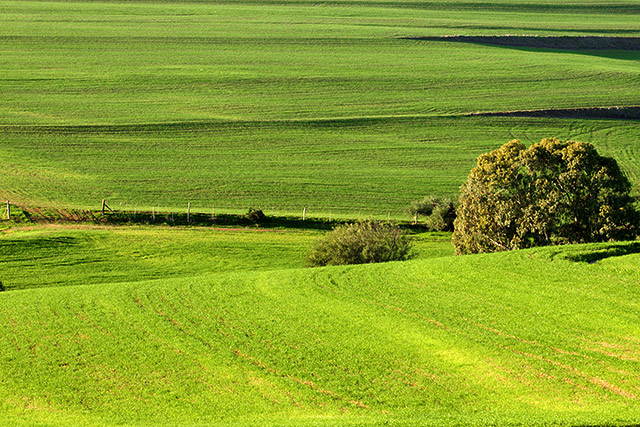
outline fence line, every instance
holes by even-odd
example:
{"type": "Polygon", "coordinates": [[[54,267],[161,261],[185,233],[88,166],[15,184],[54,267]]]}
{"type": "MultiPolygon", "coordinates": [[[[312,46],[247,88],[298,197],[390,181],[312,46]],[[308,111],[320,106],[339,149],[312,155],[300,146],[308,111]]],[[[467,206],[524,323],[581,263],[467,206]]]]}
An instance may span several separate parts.
{"type": "MultiPolygon", "coordinates": [[[[206,207],[205,203],[201,208],[188,201],[182,211],[173,207],[163,207],[155,204],[150,207],[133,202],[119,201],[110,204],[106,199],[101,199],[98,211],[68,208],[37,208],[31,209],[25,208],[25,211],[30,212],[47,217],[46,210],[52,209],[61,214],[69,213],[69,217],[75,217],[83,213],[93,215],[128,215],[134,219],[147,215],[152,222],[157,222],[163,216],[170,222],[175,223],[176,216],[185,215],[187,223],[191,223],[195,214],[200,222],[203,216],[210,216],[211,221],[215,221],[217,217],[225,215],[242,216],[247,214],[250,209],[233,206],[223,206],[213,203],[206,207]],[[127,206],[133,206],[133,210],[127,210],[127,206]],[[117,206],[116,210],[110,206],[117,206]]],[[[318,207],[317,210],[307,205],[301,206],[298,210],[294,208],[278,208],[272,205],[270,209],[270,216],[276,218],[283,218],[309,220],[348,221],[368,219],[404,221],[411,222],[415,224],[419,223],[419,217],[411,215],[406,210],[394,211],[390,209],[366,211],[361,208],[325,207],[318,207]]],[[[6,220],[12,219],[12,205],[19,213],[20,207],[14,203],[6,200],[6,220]]]]}
{"type": "MultiPolygon", "coordinates": [[[[303,205],[298,209],[290,207],[279,208],[272,205],[268,210],[261,209],[265,215],[276,217],[298,218],[304,221],[308,219],[325,219],[329,221],[350,220],[364,220],[368,219],[405,221],[419,223],[420,219],[419,215],[412,215],[407,210],[375,209],[368,211],[362,208],[326,207],[313,208],[313,206],[303,205]]],[[[131,205],[135,206],[135,213],[148,213],[154,222],[161,215],[180,215],[180,211],[186,216],[188,223],[194,215],[207,214],[213,220],[220,215],[246,215],[251,207],[225,206],[215,203],[197,205],[191,202],[186,202],[182,211],[174,206],[168,207],[163,207],[159,205],[154,205],[149,208],[133,202],[119,201],[120,209],[112,210],[107,203],[107,209],[111,212],[125,214],[129,212],[126,208],[131,205]]]]}

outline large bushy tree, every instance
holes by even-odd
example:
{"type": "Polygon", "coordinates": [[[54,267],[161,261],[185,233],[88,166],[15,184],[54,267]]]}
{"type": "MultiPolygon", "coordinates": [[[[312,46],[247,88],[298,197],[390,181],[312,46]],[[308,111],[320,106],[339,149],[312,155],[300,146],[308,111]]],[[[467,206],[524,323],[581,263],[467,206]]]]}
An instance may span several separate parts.
{"type": "Polygon", "coordinates": [[[591,143],[566,141],[550,138],[528,147],[514,139],[493,152],[479,156],[476,168],[472,169],[466,182],[462,185],[453,239],[458,254],[517,249],[541,245],[630,239],[636,237],[638,226],[638,215],[630,195],[630,184],[613,158],[601,156],[591,143]]]}

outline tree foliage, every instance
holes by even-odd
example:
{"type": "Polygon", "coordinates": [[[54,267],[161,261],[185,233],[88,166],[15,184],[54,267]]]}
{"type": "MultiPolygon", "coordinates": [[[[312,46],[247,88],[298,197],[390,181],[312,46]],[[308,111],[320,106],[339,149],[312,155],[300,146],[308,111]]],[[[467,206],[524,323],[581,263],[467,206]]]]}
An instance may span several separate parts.
{"type": "Polygon", "coordinates": [[[362,221],[357,223],[338,226],[324,238],[319,240],[307,256],[307,265],[312,266],[375,263],[409,259],[411,249],[411,242],[408,237],[397,225],[373,221],[362,221]]]}
{"type": "Polygon", "coordinates": [[[542,245],[630,239],[636,236],[638,224],[638,214],[633,205],[633,199],[630,195],[631,186],[613,158],[600,156],[592,144],[548,138],[527,148],[517,140],[512,140],[495,151],[479,156],[476,168],[472,169],[466,182],[462,185],[453,240],[457,253],[474,253],[516,249],[542,245]]]}

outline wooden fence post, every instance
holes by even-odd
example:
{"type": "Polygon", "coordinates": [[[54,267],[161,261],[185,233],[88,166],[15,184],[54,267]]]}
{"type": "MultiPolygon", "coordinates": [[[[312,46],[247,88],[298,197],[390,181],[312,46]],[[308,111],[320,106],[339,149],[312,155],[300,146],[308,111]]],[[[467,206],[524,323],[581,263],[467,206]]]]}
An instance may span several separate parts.
{"type": "Polygon", "coordinates": [[[187,223],[190,223],[190,210],[191,204],[192,203],[188,202],[187,211],[187,223]]]}
{"type": "Polygon", "coordinates": [[[417,223],[418,218],[418,214],[416,213],[414,217],[414,221],[413,224],[416,225],[417,223]]]}
{"type": "Polygon", "coordinates": [[[103,217],[105,214],[105,199],[102,199],[102,205],[101,209],[103,217]]]}
{"type": "Polygon", "coordinates": [[[306,207],[303,207],[303,215],[302,220],[305,221],[306,219],[306,207]]]}
{"type": "Polygon", "coordinates": [[[390,211],[388,211],[387,220],[388,221],[390,221],[390,211]]]}
{"type": "Polygon", "coordinates": [[[8,201],[6,202],[7,212],[7,219],[10,219],[10,202],[8,201]]]}
{"type": "Polygon", "coordinates": [[[155,222],[155,207],[152,207],[152,221],[155,222]]]}

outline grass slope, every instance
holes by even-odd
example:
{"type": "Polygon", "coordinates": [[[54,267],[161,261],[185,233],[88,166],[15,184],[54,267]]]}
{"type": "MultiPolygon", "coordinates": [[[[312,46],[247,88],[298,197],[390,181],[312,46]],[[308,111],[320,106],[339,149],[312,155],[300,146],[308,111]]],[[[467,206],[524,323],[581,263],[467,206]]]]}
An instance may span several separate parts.
{"type": "Polygon", "coordinates": [[[72,128],[59,133],[36,129],[32,132],[6,132],[0,140],[0,160],[4,168],[0,178],[1,196],[17,202],[40,205],[98,209],[104,197],[113,208],[138,209],[186,210],[187,202],[191,202],[193,211],[210,212],[215,205],[216,212],[245,213],[250,206],[270,213],[301,216],[303,207],[307,207],[307,215],[357,218],[359,214],[384,218],[407,219],[405,207],[426,194],[455,194],[480,154],[493,149],[515,137],[530,144],[552,135],[562,138],[594,142],[602,153],[616,158],[635,184],[639,182],[637,141],[640,137],[639,128],[634,121],[485,117],[439,119],[421,118],[270,124],[208,124],[196,131],[174,126],[158,126],[156,131],[123,128],[115,130],[100,129],[86,130],[72,128]]]}
{"type": "MultiPolygon", "coordinates": [[[[312,246],[324,233],[313,231],[230,229],[147,227],[40,226],[19,230],[10,230],[0,234],[0,279],[7,290],[27,289],[37,287],[81,285],[98,285],[152,279],[162,279],[232,271],[271,270],[302,267],[306,256],[312,246]]],[[[411,235],[417,257],[424,258],[453,255],[450,233],[422,233],[411,235]]]]}
{"type": "Polygon", "coordinates": [[[137,280],[190,276],[204,273],[243,270],[265,270],[301,267],[305,256],[318,234],[311,232],[262,232],[250,230],[219,230],[152,227],[98,227],[78,226],[74,227],[38,227],[26,230],[5,232],[0,238],[0,254],[2,271],[0,279],[8,290],[36,287],[115,283],[137,280]]]}
{"type": "Polygon", "coordinates": [[[402,217],[403,206],[427,193],[454,194],[478,155],[515,137],[531,143],[548,136],[589,140],[620,161],[637,183],[638,172],[634,143],[640,136],[636,122],[605,120],[458,117],[473,112],[638,105],[640,52],[534,49],[406,40],[399,37],[514,34],[624,36],[640,36],[639,1],[608,3],[583,0],[564,4],[546,1],[438,2],[339,1],[321,2],[258,1],[198,2],[0,2],[0,94],[0,196],[24,203],[96,209],[103,198],[132,207],[182,209],[189,200],[197,209],[245,210],[250,206],[298,215],[304,205],[317,215],[340,214],[354,218],[360,209],[371,215],[402,217]]]}
{"type": "Polygon", "coordinates": [[[233,273],[145,282],[30,290],[0,293],[0,409],[9,424],[149,425],[158,423],[178,425],[242,424],[281,425],[378,423],[436,425],[505,423],[517,425],[633,424],[640,422],[639,278],[637,243],[539,249],[499,254],[443,258],[377,265],[315,269],[233,273]]]}

